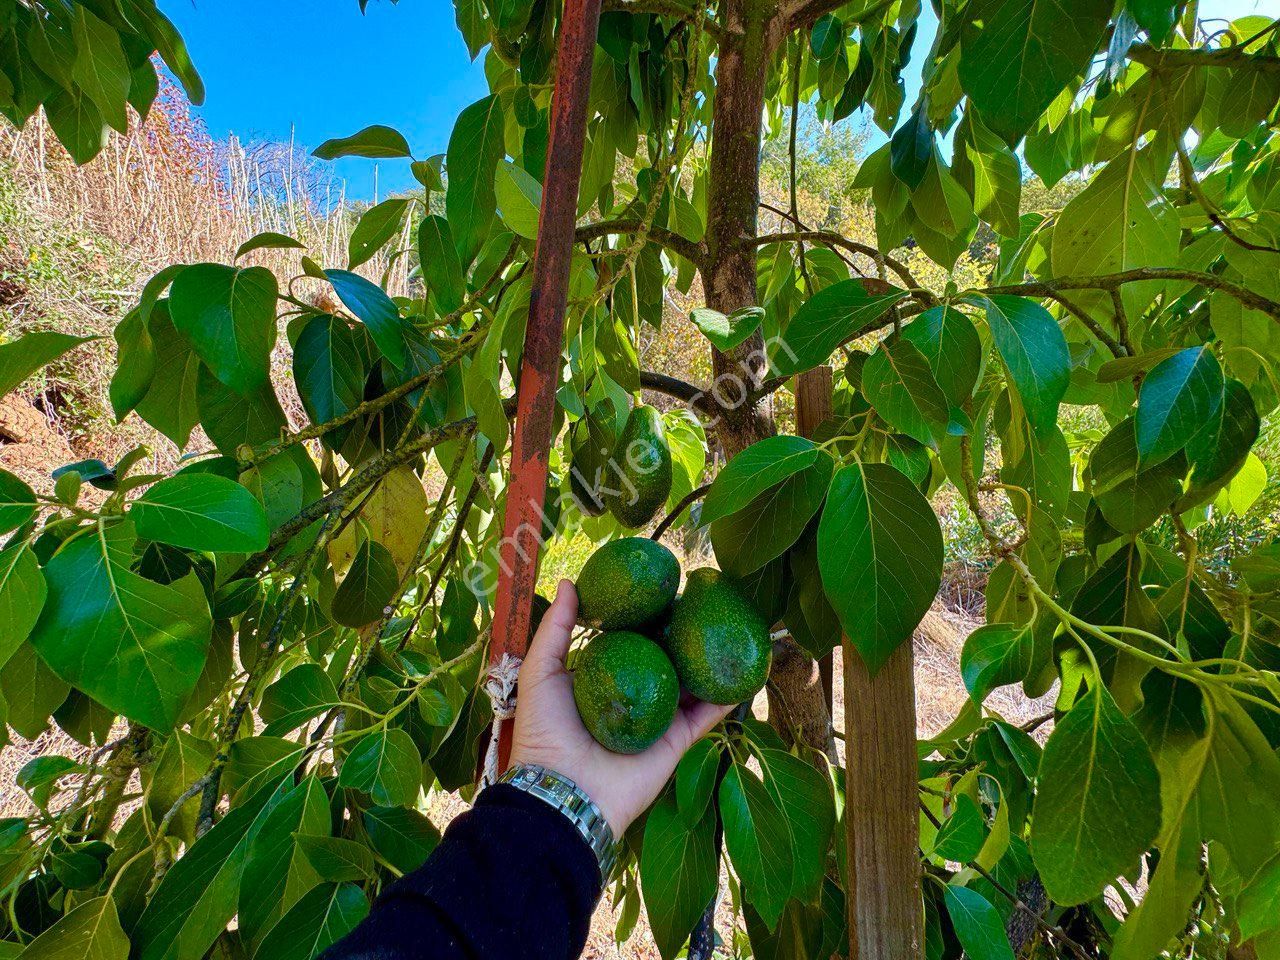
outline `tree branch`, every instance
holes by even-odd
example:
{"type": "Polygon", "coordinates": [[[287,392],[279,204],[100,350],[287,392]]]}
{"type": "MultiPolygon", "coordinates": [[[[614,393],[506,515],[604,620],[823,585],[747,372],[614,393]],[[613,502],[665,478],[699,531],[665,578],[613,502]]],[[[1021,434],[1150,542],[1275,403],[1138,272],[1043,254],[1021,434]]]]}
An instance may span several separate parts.
{"type": "Polygon", "coordinates": [[[1250,251],[1280,253],[1280,248],[1254,243],[1240,236],[1229,224],[1205,194],[1197,178],[1192,164],[1183,145],[1179,141],[1177,145],[1177,156],[1183,184],[1205,212],[1210,222],[1220,229],[1228,239],[1245,249],[1250,251]]]}
{"type": "MultiPolygon", "coordinates": [[[[787,32],[810,26],[822,16],[835,10],[846,4],[849,0],[795,0],[782,13],[787,32]]],[[[860,23],[870,19],[892,5],[895,0],[883,0],[881,2],[864,11],[856,22],[860,23]]]]}
{"type": "Polygon", "coordinates": [[[1207,67],[1232,68],[1245,66],[1269,73],[1280,72],[1280,56],[1251,53],[1237,46],[1214,49],[1179,49],[1155,48],[1148,44],[1139,44],[1130,48],[1128,58],[1151,69],[1166,67],[1207,67]]]}
{"type": "Polygon", "coordinates": [[[709,492],[711,485],[705,484],[688,493],[665,518],[660,522],[651,535],[651,539],[655,541],[659,540],[675,522],[683,512],[695,502],[703,497],[709,492]]]}
{"type": "MultiPolygon", "coordinates": [[[[621,12],[631,14],[651,13],[663,16],[669,16],[692,22],[696,15],[694,10],[679,0],[603,0],[601,12],[621,12]]],[[[721,35],[721,28],[708,18],[703,18],[702,30],[717,38],[721,35]]]]}
{"type": "Polygon", "coordinates": [[[883,260],[886,266],[896,274],[899,278],[916,297],[930,305],[936,305],[938,301],[934,294],[922,287],[905,265],[873,247],[849,239],[840,234],[829,231],[795,231],[759,236],[752,241],[759,247],[772,243],[801,242],[819,243],[830,246],[840,247],[852,253],[863,255],[873,260],[883,260]]]}
{"type": "Polygon", "coordinates": [[[640,371],[640,382],[642,389],[653,391],[681,400],[691,407],[704,414],[714,415],[719,412],[712,398],[702,389],[692,384],[674,377],[651,371],[640,371]]]}
{"type": "MultiPolygon", "coordinates": [[[[706,251],[702,244],[690,240],[672,231],[656,226],[649,226],[646,231],[648,238],[671,251],[685,257],[701,270],[706,251]]],[[[600,222],[579,227],[575,232],[575,241],[584,242],[610,235],[636,233],[644,229],[645,225],[639,220],[615,220],[600,222]]]]}
{"type": "Polygon", "coordinates": [[[1054,297],[1059,291],[1088,289],[1111,290],[1132,282],[1180,280],[1196,284],[1225,293],[1247,307],[1264,313],[1280,322],[1280,303],[1260,295],[1234,282],[1215,275],[1180,268],[1160,267],[1147,267],[1089,277],[1062,277],[1041,281],[991,287],[974,291],[979,293],[1047,297],[1054,297]]]}

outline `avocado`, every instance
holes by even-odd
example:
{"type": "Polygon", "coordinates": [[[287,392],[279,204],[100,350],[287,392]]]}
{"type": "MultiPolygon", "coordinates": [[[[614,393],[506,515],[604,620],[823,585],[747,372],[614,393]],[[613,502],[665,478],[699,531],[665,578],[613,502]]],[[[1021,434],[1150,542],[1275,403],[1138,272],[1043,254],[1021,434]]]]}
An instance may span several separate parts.
{"type": "Polygon", "coordinates": [[[607,508],[601,494],[601,488],[609,476],[609,458],[616,442],[611,422],[614,416],[610,410],[596,408],[588,412],[575,426],[571,449],[570,490],[578,508],[585,516],[596,517],[605,513],[607,508]]]}
{"type": "Polygon", "coordinates": [[[531,603],[530,630],[531,634],[536,632],[540,626],[543,619],[550,608],[552,602],[539,593],[534,593],[531,603]]]}
{"type": "Polygon", "coordinates": [[[672,461],[659,411],[650,406],[641,404],[633,408],[617,440],[605,477],[601,495],[610,512],[625,528],[639,528],[650,522],[666,502],[670,494],[672,483],[672,461]]]}
{"type": "Polygon", "coordinates": [[[679,684],[674,668],[664,652],[654,641],[634,632],[616,631],[601,634],[592,640],[578,656],[573,674],[573,692],[579,714],[589,732],[602,745],[615,753],[632,754],[642,752],[663,736],[674,718],[679,698],[679,684]]]}
{"type": "Polygon", "coordinates": [[[612,630],[640,628],[661,616],[671,605],[679,585],[680,571],[677,559],[665,546],[648,538],[627,537],[605,543],[588,558],[578,577],[579,620],[587,626],[603,630],[612,630]]]}
{"type": "Polygon", "coordinates": [[[765,685],[771,664],[772,644],[768,624],[728,575],[712,568],[701,568],[688,574],[684,593],[676,599],[666,643],[682,685],[696,698],[712,703],[726,705],[749,701],[765,685]]]}

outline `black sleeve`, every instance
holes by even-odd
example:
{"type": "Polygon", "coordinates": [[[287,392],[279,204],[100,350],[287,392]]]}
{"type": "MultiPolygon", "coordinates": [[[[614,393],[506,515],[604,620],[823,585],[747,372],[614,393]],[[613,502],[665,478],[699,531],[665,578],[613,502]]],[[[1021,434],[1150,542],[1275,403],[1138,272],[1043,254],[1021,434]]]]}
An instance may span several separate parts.
{"type": "Polygon", "coordinates": [[[472,809],[453,820],[438,847],[421,867],[388,887],[361,924],[322,955],[321,960],[507,960],[575,960],[582,952],[601,885],[596,856],[568,819],[544,801],[502,783],[484,790],[472,809]]]}

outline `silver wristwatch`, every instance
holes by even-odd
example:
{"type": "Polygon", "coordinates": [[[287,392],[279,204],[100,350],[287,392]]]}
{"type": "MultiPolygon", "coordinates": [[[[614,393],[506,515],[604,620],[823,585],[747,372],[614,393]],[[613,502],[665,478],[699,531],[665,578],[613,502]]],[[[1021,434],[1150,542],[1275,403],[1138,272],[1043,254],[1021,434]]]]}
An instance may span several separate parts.
{"type": "Polygon", "coordinates": [[[561,812],[574,826],[595,854],[600,868],[602,887],[608,883],[617,861],[617,845],[610,825],[598,807],[572,780],[544,767],[532,764],[514,764],[497,781],[508,784],[543,800],[561,812]]]}

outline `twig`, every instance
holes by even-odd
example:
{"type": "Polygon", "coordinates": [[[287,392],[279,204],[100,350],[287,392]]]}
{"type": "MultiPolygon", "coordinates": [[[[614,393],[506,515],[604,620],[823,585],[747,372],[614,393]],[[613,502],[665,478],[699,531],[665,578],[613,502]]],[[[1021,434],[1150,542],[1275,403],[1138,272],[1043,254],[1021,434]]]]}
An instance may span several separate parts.
{"type": "Polygon", "coordinates": [[[1245,249],[1250,251],[1280,253],[1280,248],[1250,242],[1235,232],[1205,194],[1201,185],[1196,177],[1193,166],[1183,144],[1178,142],[1176,148],[1183,184],[1202,208],[1212,223],[1219,228],[1228,239],[1245,249]]]}
{"type": "Polygon", "coordinates": [[[709,483],[701,486],[687,494],[665,518],[660,522],[651,535],[652,540],[659,540],[675,522],[682,512],[692,504],[707,494],[711,487],[709,483]]]}
{"type": "Polygon", "coordinates": [[[849,252],[865,256],[877,262],[882,260],[888,268],[894,272],[916,298],[931,306],[938,304],[936,296],[922,286],[904,264],[872,247],[858,242],[831,231],[804,230],[758,236],[750,241],[758,247],[773,243],[798,242],[805,241],[843,248],[849,252]]]}

